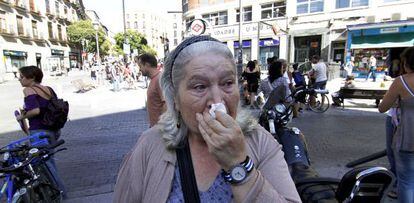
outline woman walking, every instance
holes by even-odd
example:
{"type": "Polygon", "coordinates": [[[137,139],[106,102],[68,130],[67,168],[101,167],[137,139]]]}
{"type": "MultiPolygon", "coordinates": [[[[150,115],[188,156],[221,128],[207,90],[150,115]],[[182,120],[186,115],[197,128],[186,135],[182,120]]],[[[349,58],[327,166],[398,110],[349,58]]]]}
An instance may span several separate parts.
{"type": "Polygon", "coordinates": [[[393,140],[393,147],[395,159],[395,168],[397,175],[398,186],[397,187],[399,202],[414,202],[414,127],[413,122],[414,124],[414,46],[405,50],[401,55],[402,63],[406,73],[394,80],[379,106],[379,111],[383,113],[389,110],[396,102],[399,104],[400,114],[399,122],[393,140]]]}

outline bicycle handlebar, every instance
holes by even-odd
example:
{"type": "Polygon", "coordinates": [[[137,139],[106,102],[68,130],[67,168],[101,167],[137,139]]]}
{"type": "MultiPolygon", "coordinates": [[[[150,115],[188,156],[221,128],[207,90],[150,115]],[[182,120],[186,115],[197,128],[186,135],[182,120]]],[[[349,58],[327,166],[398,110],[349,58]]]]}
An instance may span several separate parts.
{"type": "Polygon", "coordinates": [[[54,144],[40,147],[32,147],[31,149],[37,148],[35,149],[39,149],[42,150],[36,154],[39,154],[41,156],[35,155],[29,155],[24,161],[20,162],[17,163],[7,167],[1,168],[0,169],[0,173],[9,173],[17,170],[30,164],[35,158],[39,157],[42,159],[46,159],[52,155],[60,151],[66,150],[66,148],[60,149],[56,151],[50,151],[48,150],[53,149],[65,143],[65,141],[64,140],[60,140],[55,143],[54,144]]]}

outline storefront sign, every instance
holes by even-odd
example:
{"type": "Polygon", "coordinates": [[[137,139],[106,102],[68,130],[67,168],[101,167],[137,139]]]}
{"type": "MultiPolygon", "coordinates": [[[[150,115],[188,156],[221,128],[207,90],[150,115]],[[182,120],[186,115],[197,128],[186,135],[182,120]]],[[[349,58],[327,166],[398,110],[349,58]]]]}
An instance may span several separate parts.
{"type": "Polygon", "coordinates": [[[51,49],[51,54],[54,55],[62,55],[63,56],[64,55],[64,51],[63,50],[51,49]]]}
{"type": "Polygon", "coordinates": [[[3,50],[3,55],[6,56],[12,56],[23,57],[27,57],[27,52],[18,51],[8,50],[3,50]]]}
{"type": "Polygon", "coordinates": [[[380,29],[380,33],[384,34],[391,33],[397,33],[399,32],[399,28],[398,27],[395,27],[391,28],[384,28],[380,29]]]}
{"type": "MultiPolygon", "coordinates": [[[[212,32],[212,36],[220,39],[221,38],[229,37],[234,38],[235,35],[238,35],[239,30],[239,26],[237,25],[232,25],[234,26],[217,27],[213,28],[212,32]]],[[[249,24],[244,24],[241,31],[243,36],[256,36],[259,34],[257,28],[258,30],[258,23],[251,23],[249,24]]],[[[267,25],[261,24],[260,29],[260,35],[274,35],[272,29],[272,27],[267,25]]]]}
{"type": "MultiPolygon", "coordinates": [[[[243,42],[242,47],[245,48],[251,47],[251,41],[249,40],[243,40],[243,42]]],[[[239,41],[234,41],[234,48],[239,48],[239,41]]]]}
{"type": "Polygon", "coordinates": [[[264,40],[260,40],[259,45],[260,47],[273,46],[278,46],[280,44],[279,40],[271,39],[266,39],[264,40]]]}

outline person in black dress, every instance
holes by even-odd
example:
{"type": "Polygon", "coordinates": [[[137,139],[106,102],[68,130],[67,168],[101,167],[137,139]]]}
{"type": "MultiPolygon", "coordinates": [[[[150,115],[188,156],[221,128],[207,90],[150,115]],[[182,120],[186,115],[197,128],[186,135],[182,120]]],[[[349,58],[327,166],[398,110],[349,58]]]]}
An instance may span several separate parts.
{"type": "Polygon", "coordinates": [[[247,84],[247,90],[249,94],[250,100],[250,106],[251,108],[255,108],[254,104],[256,93],[259,85],[260,77],[260,72],[256,67],[254,62],[253,61],[249,61],[245,69],[242,74],[243,79],[246,80],[247,84]]]}

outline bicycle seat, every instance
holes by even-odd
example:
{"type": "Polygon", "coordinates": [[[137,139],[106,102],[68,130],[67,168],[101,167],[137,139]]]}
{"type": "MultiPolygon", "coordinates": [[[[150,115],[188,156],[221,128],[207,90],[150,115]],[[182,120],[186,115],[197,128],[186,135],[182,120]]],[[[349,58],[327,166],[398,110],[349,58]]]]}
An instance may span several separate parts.
{"type": "Polygon", "coordinates": [[[392,185],[394,178],[393,174],[383,167],[359,167],[353,169],[345,174],[341,180],[339,184],[336,192],[337,200],[340,202],[380,202],[384,194],[387,190],[390,185],[392,185]]]}

